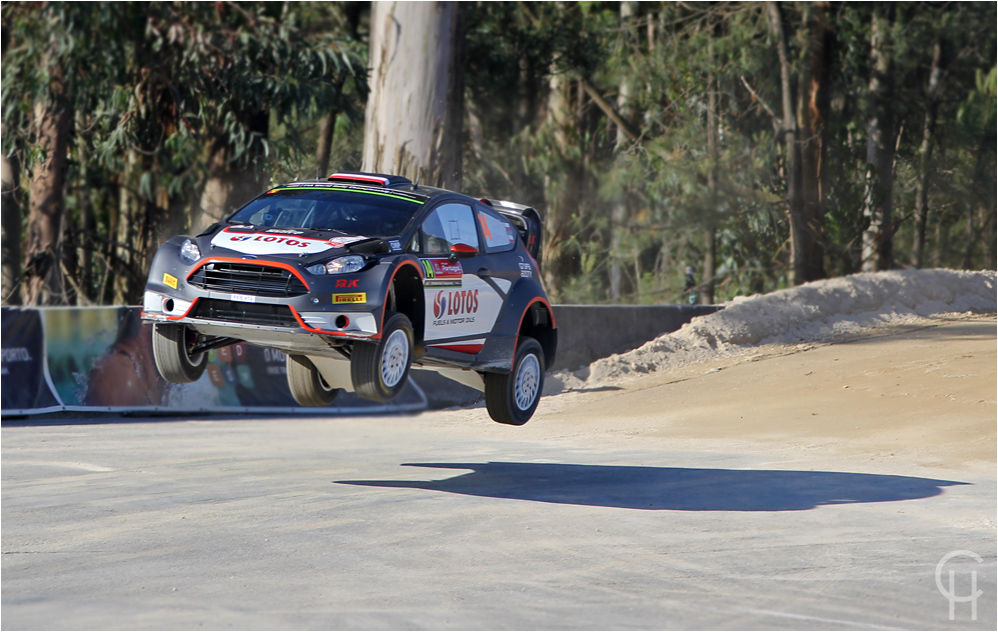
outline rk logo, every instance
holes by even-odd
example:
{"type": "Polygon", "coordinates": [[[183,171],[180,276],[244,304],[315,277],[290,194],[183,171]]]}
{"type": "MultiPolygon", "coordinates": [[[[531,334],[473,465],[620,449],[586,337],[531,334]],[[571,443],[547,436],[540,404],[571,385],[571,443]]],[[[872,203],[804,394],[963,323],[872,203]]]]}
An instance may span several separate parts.
{"type": "Polygon", "coordinates": [[[966,550],[956,550],[945,555],[937,564],[935,574],[936,585],[939,590],[949,601],[949,620],[955,620],[955,603],[971,602],[971,619],[977,621],[977,600],[984,592],[977,588],[977,569],[970,570],[970,592],[966,595],[956,595],[956,570],[952,569],[948,570],[948,586],[944,586],[942,576],[944,566],[955,557],[969,557],[975,559],[979,565],[984,560],[974,552],[966,550]]]}

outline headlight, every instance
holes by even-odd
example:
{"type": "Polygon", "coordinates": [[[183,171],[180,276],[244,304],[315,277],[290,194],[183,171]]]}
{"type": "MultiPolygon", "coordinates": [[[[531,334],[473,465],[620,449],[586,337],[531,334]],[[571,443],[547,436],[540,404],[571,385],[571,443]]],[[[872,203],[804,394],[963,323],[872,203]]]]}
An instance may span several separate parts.
{"type": "Polygon", "coordinates": [[[358,272],[365,266],[366,262],[363,257],[356,255],[349,255],[335,259],[324,264],[318,264],[307,267],[306,271],[313,275],[334,274],[344,274],[358,272]]]}
{"type": "Polygon", "coordinates": [[[201,255],[200,250],[195,242],[190,239],[186,239],[182,245],[179,253],[181,258],[188,263],[193,263],[201,259],[201,255]]]}

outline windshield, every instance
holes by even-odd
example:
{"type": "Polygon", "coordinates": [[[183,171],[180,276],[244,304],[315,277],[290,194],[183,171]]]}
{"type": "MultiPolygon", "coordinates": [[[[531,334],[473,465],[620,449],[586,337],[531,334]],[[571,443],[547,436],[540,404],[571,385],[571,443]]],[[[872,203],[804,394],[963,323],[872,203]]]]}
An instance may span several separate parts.
{"type": "Polygon", "coordinates": [[[388,194],[332,189],[325,190],[297,189],[278,189],[249,203],[228,219],[229,223],[242,223],[271,228],[294,228],[335,231],[346,234],[370,237],[386,237],[400,235],[421,206],[419,202],[388,194]]]}

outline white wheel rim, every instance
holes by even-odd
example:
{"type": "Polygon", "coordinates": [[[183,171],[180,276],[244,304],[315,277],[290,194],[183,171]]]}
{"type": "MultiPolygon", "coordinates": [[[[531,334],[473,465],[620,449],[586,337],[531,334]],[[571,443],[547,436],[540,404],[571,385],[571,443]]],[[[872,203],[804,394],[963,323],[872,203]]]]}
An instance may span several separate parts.
{"type": "Polygon", "coordinates": [[[391,333],[383,349],[381,367],[381,377],[386,387],[393,388],[401,381],[407,367],[409,351],[408,337],[404,330],[398,329],[391,333]]]}
{"type": "Polygon", "coordinates": [[[514,398],[517,408],[522,411],[528,410],[534,403],[538,394],[540,379],[540,364],[537,356],[532,353],[523,358],[517,370],[514,387],[514,398]]]}

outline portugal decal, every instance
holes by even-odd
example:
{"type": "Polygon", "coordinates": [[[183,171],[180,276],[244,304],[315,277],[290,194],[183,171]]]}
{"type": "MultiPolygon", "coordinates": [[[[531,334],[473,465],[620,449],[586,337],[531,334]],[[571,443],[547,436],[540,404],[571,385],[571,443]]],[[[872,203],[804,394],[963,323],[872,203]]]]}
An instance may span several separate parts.
{"type": "Polygon", "coordinates": [[[423,269],[424,283],[424,287],[461,287],[463,271],[460,263],[454,263],[446,258],[434,258],[432,259],[421,259],[420,262],[423,269]]]}

